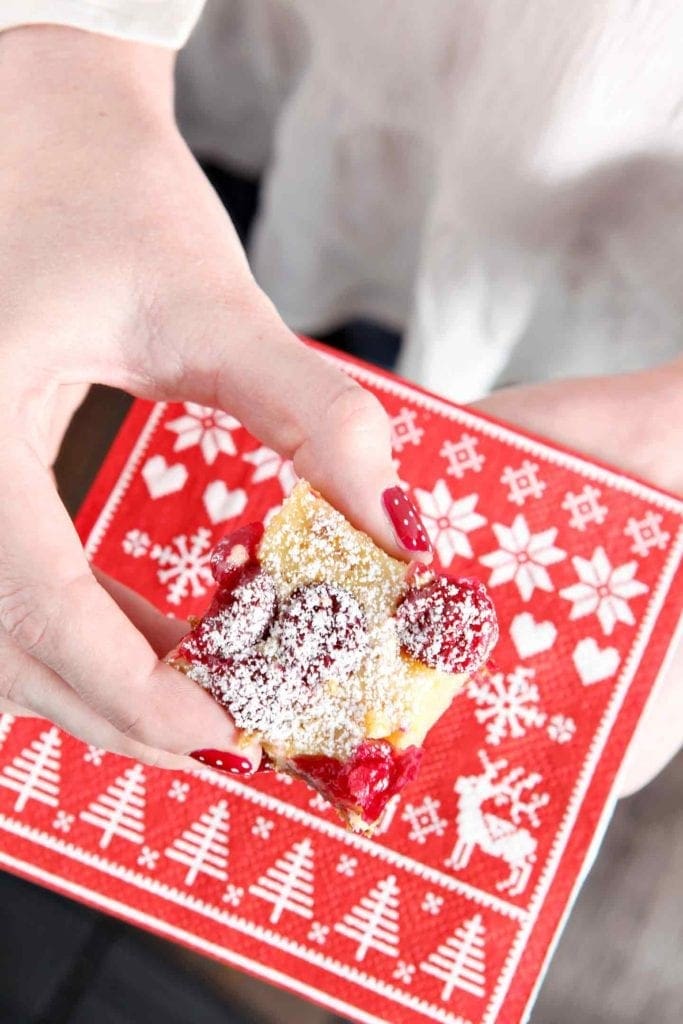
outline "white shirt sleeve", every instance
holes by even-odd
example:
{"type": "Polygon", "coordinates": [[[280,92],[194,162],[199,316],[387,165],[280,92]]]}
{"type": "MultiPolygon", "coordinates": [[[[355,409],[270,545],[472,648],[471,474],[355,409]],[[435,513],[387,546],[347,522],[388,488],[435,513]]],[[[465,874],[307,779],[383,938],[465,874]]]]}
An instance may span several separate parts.
{"type": "Polygon", "coordinates": [[[174,48],[183,46],[199,17],[205,0],[2,0],[0,7],[0,30],[32,24],[55,24],[68,26],[135,41],[174,48]]]}

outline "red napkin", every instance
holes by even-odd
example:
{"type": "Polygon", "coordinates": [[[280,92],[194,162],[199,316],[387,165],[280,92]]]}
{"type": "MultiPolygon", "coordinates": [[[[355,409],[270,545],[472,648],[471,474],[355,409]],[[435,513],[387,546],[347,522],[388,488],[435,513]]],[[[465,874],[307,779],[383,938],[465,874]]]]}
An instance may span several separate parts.
{"type": "MultiPolygon", "coordinates": [[[[469,686],[429,737],[422,776],[393,805],[375,841],[347,834],[320,798],[300,784],[275,776],[247,782],[205,771],[174,776],[83,745],[43,722],[0,716],[0,861],[5,868],[285,987],[358,1022],[513,1024],[525,1017],[554,943],[611,813],[615,779],[627,745],[663,665],[683,604],[681,565],[683,503],[646,485],[438,399],[389,375],[344,359],[344,369],[378,395],[392,417],[396,462],[426,520],[443,569],[482,578],[489,585],[502,625],[494,676],[469,686]]],[[[177,617],[203,610],[210,590],[209,551],[219,536],[243,522],[268,516],[295,479],[290,465],[254,440],[233,417],[197,406],[135,403],[79,516],[79,528],[93,561],[177,617]]]]}

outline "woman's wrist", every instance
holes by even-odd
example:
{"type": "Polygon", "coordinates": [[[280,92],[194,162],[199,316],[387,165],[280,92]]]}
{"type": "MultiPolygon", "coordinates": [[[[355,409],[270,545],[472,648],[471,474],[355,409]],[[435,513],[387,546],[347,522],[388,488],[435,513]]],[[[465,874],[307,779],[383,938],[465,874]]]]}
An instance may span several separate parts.
{"type": "Polygon", "coordinates": [[[0,110],[31,110],[31,120],[44,120],[47,128],[55,108],[78,110],[80,117],[104,117],[125,112],[132,117],[151,124],[173,125],[173,75],[175,51],[57,25],[32,25],[10,29],[0,34],[0,110]]]}

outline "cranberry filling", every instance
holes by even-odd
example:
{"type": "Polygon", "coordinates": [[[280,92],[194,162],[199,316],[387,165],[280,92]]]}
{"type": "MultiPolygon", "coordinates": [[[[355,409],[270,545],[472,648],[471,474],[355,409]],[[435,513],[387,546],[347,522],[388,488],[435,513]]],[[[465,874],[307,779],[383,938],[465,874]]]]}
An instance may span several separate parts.
{"type": "Polygon", "coordinates": [[[423,586],[410,588],[396,613],[396,617],[401,645],[408,654],[427,665],[441,671],[472,674],[485,663],[498,638],[498,627],[493,605],[483,584],[474,579],[440,576],[423,586]]]}
{"type": "Polygon", "coordinates": [[[253,522],[234,531],[220,540],[211,554],[210,563],[214,578],[220,587],[230,589],[240,581],[243,568],[248,565],[258,564],[257,551],[264,532],[263,524],[259,522],[253,522]]]}
{"type": "Polygon", "coordinates": [[[423,753],[422,748],[410,747],[402,751],[395,750],[387,740],[366,740],[357,747],[348,761],[342,762],[334,758],[318,755],[302,755],[295,758],[294,763],[298,770],[310,779],[326,798],[336,804],[359,809],[364,821],[373,822],[378,818],[391,798],[417,777],[423,753]]]}

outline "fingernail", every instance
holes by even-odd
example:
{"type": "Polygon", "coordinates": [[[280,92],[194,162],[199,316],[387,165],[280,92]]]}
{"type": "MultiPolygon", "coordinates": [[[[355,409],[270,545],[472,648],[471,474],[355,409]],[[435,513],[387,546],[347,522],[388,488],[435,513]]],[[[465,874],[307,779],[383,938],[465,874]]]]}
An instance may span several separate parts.
{"type": "Polygon", "coordinates": [[[228,773],[238,775],[252,774],[254,770],[252,763],[247,759],[233,753],[210,749],[202,749],[190,753],[189,756],[200,763],[217,770],[228,773]]]}
{"type": "Polygon", "coordinates": [[[415,505],[405,492],[398,485],[385,490],[382,495],[382,502],[390,521],[399,545],[409,552],[431,552],[432,548],[426,530],[415,505]]]}

